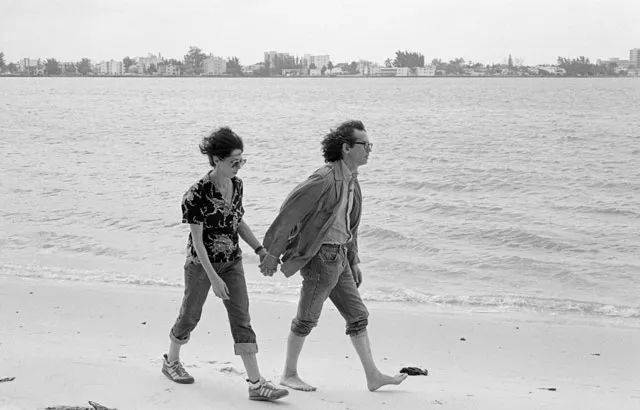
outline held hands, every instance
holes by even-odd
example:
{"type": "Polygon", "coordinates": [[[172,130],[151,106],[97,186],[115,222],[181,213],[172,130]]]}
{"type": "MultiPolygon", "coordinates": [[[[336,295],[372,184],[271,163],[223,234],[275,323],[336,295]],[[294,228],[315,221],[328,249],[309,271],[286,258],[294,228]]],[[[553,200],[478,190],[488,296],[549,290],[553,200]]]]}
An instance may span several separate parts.
{"type": "Polygon", "coordinates": [[[217,275],[215,275],[211,281],[212,290],[216,296],[224,300],[230,299],[229,298],[229,292],[227,287],[223,280],[217,275]]]}
{"type": "Polygon", "coordinates": [[[278,267],[279,259],[274,256],[270,254],[265,250],[264,252],[264,256],[260,255],[260,263],[259,267],[261,272],[264,276],[272,276],[276,272],[278,267]]]}
{"type": "Polygon", "coordinates": [[[359,287],[362,283],[363,278],[362,273],[358,265],[353,265],[349,268],[351,268],[352,274],[357,287],[359,287]]]}
{"type": "Polygon", "coordinates": [[[261,247],[260,251],[258,252],[259,260],[261,265],[264,259],[268,254],[268,253],[264,247],[261,247]]]}

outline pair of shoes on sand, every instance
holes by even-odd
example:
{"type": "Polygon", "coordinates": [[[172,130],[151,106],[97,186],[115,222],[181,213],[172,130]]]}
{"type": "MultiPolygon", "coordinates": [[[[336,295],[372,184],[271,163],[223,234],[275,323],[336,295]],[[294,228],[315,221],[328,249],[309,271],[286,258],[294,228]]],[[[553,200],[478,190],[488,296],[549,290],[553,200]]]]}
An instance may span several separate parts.
{"type": "MultiPolygon", "coordinates": [[[[275,387],[272,383],[261,377],[257,382],[253,383],[247,380],[248,384],[249,400],[265,401],[270,401],[277,400],[288,395],[288,390],[275,387]]],[[[169,362],[166,354],[163,354],[163,360],[162,373],[168,378],[176,383],[185,384],[190,384],[194,383],[194,379],[184,368],[179,360],[169,362]]]]}

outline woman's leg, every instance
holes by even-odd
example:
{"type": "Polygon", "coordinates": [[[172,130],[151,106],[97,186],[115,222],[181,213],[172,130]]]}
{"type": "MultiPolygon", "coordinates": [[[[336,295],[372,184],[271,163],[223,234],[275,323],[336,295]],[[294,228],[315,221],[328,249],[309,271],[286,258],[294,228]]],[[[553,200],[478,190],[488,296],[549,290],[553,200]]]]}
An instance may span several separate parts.
{"type": "Polygon", "coordinates": [[[195,328],[201,317],[202,309],[207,297],[208,292],[210,288],[210,282],[202,265],[188,261],[185,265],[184,269],[185,285],[184,295],[179,315],[175,323],[170,332],[170,345],[168,355],[168,361],[172,362],[179,359],[179,355],[181,346],[187,343],[190,337],[191,331],[195,328]]]}
{"type": "Polygon", "coordinates": [[[256,336],[251,326],[248,294],[241,260],[224,265],[218,273],[225,283],[229,291],[229,299],[223,301],[228,315],[229,323],[234,341],[234,352],[241,357],[245,366],[249,379],[253,381],[260,379],[260,374],[256,358],[255,356],[258,350],[256,342],[256,336]]]}

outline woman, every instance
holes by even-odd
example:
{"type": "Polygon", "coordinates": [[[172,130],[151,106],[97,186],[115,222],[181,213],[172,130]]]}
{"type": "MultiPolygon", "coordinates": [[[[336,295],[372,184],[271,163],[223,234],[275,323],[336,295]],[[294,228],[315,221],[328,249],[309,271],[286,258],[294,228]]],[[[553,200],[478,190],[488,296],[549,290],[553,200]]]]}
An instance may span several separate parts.
{"type": "Polygon", "coordinates": [[[185,384],[193,383],[194,379],[183,367],[179,359],[180,346],[188,342],[191,332],[196,326],[201,316],[202,308],[211,287],[216,296],[222,299],[227,311],[234,342],[235,354],[240,355],[244,364],[248,378],[250,400],[275,400],[288,395],[287,389],[279,389],[261,377],[256,359],[257,347],[255,334],[250,323],[248,294],[242,265],[241,252],[238,242],[240,236],[263,260],[266,252],[242,218],[244,213],[242,202],[243,189],[242,180],[235,176],[246,161],[242,158],[243,142],[229,127],[223,127],[206,136],[200,145],[200,151],[208,156],[212,169],[186,192],[182,200],[183,223],[189,223],[188,255],[185,265],[185,291],[179,315],[170,332],[171,343],[168,354],[164,355],[162,372],[172,381],[185,384]]]}

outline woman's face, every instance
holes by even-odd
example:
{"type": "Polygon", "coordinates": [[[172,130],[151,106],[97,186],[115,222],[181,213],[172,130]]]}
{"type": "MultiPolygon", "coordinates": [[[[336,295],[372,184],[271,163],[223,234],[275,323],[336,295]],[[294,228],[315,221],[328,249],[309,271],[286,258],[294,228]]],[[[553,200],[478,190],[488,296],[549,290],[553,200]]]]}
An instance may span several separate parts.
{"type": "Polygon", "coordinates": [[[229,156],[223,159],[215,158],[216,167],[216,171],[222,175],[230,178],[236,175],[241,167],[243,166],[246,161],[242,156],[242,150],[238,149],[234,149],[229,156]]]}

